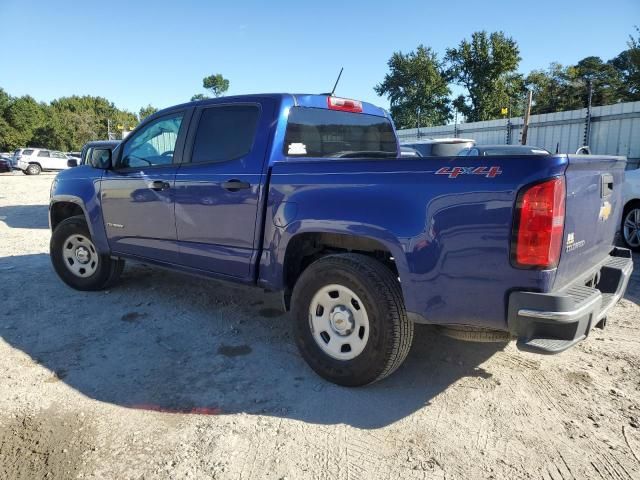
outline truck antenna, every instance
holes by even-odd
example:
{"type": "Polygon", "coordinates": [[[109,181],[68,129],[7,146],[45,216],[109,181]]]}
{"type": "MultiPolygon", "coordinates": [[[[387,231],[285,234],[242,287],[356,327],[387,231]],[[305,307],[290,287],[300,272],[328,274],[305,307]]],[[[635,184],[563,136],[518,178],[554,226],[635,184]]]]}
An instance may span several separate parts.
{"type": "Polygon", "coordinates": [[[343,67],[341,67],[341,69],[335,83],[333,88],[329,96],[334,96],[334,94],[340,79],[343,71],[343,67]]]}

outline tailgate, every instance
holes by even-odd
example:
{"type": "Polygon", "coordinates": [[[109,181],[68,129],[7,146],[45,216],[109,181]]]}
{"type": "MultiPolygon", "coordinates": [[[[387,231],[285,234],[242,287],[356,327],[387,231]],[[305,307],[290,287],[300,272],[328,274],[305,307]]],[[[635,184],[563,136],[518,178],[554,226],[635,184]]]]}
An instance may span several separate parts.
{"type": "Polygon", "coordinates": [[[612,249],[616,232],[619,228],[622,211],[622,191],[626,161],[624,157],[589,155],[568,155],[569,164],[566,173],[566,212],[563,245],[554,285],[554,289],[561,288],[576,279],[605,258],[612,249]]]}

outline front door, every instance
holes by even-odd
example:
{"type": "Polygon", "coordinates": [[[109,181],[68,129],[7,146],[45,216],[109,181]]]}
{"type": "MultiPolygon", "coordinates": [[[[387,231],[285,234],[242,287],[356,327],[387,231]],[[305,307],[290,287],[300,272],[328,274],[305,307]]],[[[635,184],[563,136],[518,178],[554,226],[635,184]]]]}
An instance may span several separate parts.
{"type": "Polygon", "coordinates": [[[68,168],[68,159],[62,152],[56,151],[51,151],[50,158],[50,162],[51,166],[49,168],[56,170],[62,170],[68,168]]]}
{"type": "Polygon", "coordinates": [[[196,269],[245,280],[251,277],[251,266],[255,263],[258,245],[256,230],[259,203],[262,193],[263,171],[275,104],[273,100],[266,99],[256,103],[230,103],[201,107],[193,114],[196,127],[191,129],[184,159],[176,178],[176,223],[180,252],[180,263],[196,269]]]}
{"type": "Polygon", "coordinates": [[[167,263],[177,263],[177,251],[174,207],[175,195],[175,178],[184,143],[186,111],[179,111],[168,114],[149,123],[130,136],[114,151],[113,168],[105,172],[101,181],[101,200],[106,232],[110,246],[113,252],[145,258],[167,263]]]}

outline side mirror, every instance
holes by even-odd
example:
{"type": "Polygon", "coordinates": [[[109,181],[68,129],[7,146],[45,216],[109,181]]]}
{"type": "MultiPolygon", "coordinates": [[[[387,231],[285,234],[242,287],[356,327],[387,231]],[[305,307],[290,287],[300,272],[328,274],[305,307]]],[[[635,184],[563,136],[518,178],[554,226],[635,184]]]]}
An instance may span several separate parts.
{"type": "Polygon", "coordinates": [[[72,167],[77,167],[78,165],[77,159],[68,159],[67,164],[67,166],[71,168],[72,167]]]}
{"type": "Polygon", "coordinates": [[[102,169],[106,170],[112,168],[112,153],[110,149],[101,149],[97,148],[93,150],[91,157],[90,164],[95,168],[102,169]]]}

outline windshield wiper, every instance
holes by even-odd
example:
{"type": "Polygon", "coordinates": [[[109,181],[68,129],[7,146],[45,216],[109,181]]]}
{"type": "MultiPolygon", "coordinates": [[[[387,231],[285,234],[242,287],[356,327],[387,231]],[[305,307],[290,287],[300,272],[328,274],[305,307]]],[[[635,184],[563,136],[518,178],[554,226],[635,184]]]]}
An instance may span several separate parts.
{"type": "Polygon", "coordinates": [[[343,151],[328,155],[333,158],[359,158],[363,157],[386,158],[393,158],[397,156],[396,152],[383,151],[379,150],[375,150],[369,151],[362,150],[360,151],[343,151]]]}

